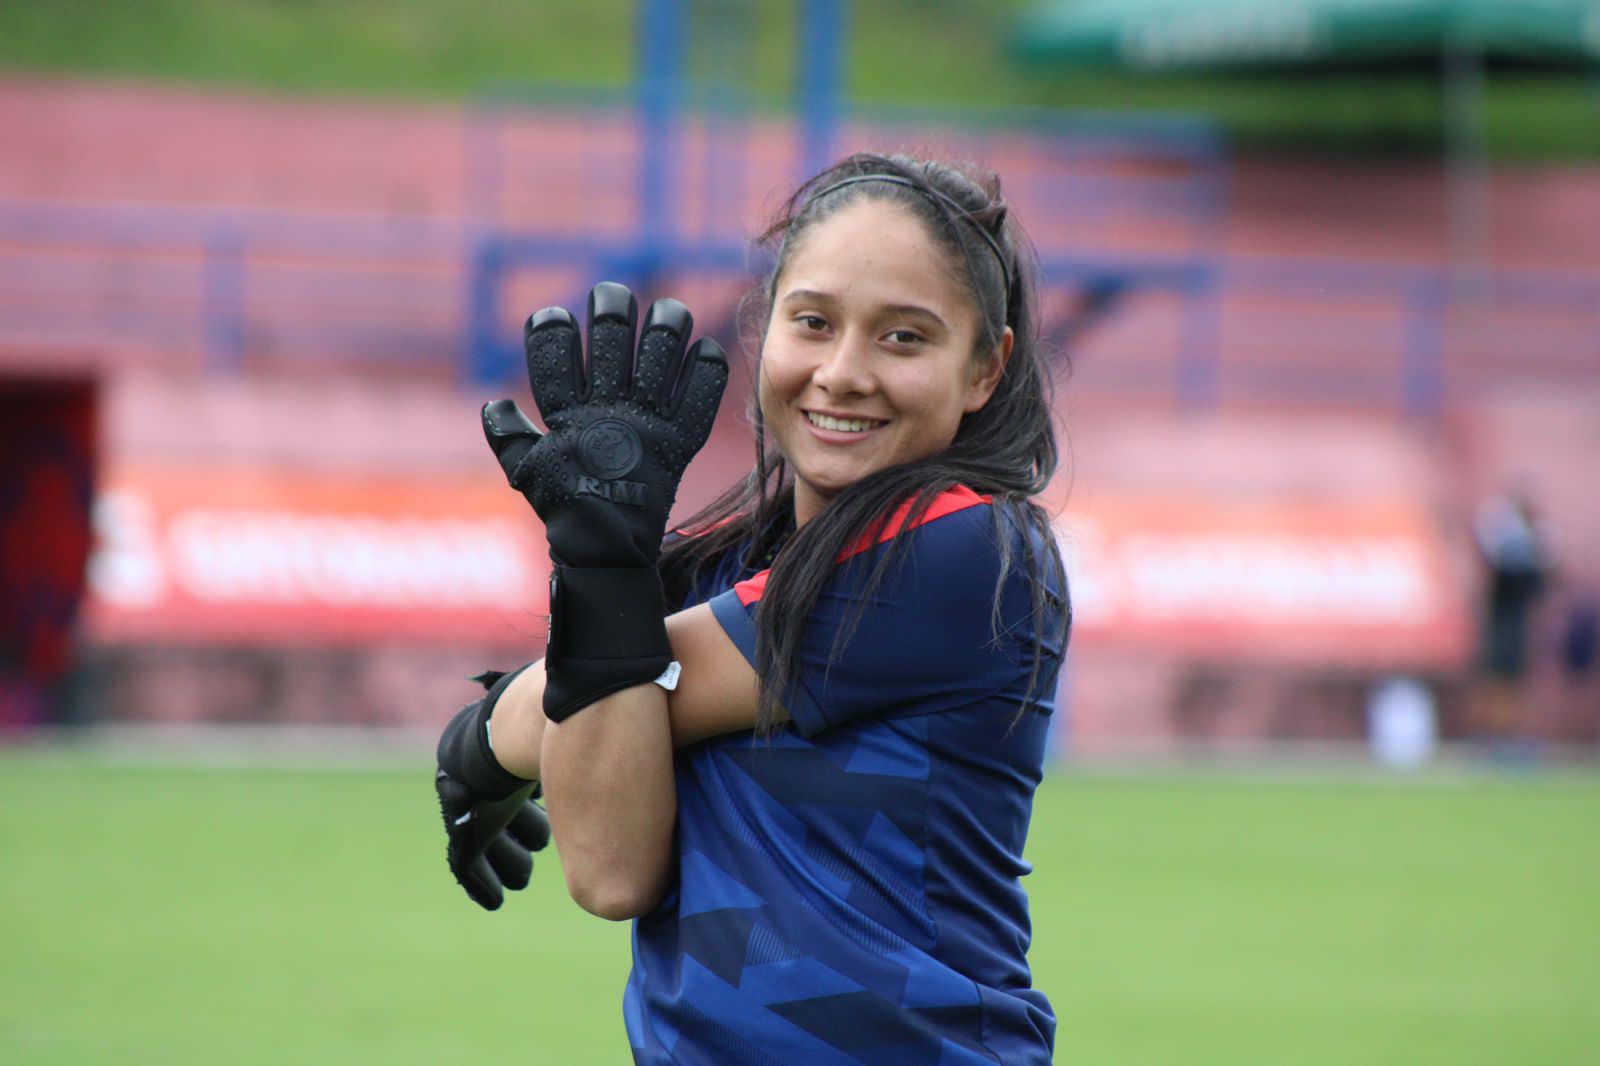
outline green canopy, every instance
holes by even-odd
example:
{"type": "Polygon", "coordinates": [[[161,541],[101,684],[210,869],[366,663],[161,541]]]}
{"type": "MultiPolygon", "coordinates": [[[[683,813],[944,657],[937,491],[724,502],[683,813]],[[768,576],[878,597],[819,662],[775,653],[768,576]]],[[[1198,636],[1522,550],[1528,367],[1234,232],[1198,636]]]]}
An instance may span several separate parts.
{"type": "Polygon", "coordinates": [[[1042,0],[1022,12],[1013,26],[1012,51],[1021,58],[1059,66],[1100,66],[1152,71],[1356,65],[1427,61],[1455,51],[1539,65],[1575,66],[1600,63],[1600,0],[1042,0]]]}
{"type": "Polygon", "coordinates": [[[1143,72],[1251,71],[1282,72],[1429,66],[1440,71],[1445,97],[1450,173],[1450,216],[1455,259],[1472,268],[1486,261],[1488,200],[1487,169],[1482,140],[1482,73],[1485,62],[1504,62],[1534,69],[1600,69],[1600,0],[1039,0],[1020,14],[1012,26],[1011,51],[1022,60],[1054,68],[1117,68],[1143,72]]]}

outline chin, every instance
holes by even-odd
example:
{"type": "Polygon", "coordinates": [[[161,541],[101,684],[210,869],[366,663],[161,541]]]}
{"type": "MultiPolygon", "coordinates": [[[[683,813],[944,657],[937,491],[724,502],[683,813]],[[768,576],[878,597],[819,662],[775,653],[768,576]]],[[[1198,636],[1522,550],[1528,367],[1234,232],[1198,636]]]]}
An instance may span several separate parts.
{"type": "Polygon", "coordinates": [[[883,468],[875,467],[851,472],[805,478],[807,483],[817,495],[829,500],[883,468]]]}

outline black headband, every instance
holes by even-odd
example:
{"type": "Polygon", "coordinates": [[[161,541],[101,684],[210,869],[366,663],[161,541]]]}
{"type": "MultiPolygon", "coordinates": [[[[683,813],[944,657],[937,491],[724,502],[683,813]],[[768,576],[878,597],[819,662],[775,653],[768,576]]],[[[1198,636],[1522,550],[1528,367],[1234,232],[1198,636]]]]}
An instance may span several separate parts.
{"type": "Polygon", "coordinates": [[[869,182],[881,182],[907,187],[934,201],[942,202],[960,218],[967,221],[992,251],[1001,270],[1004,287],[1004,296],[1009,304],[1012,278],[1002,249],[996,237],[955,199],[935,188],[921,184],[899,175],[872,173],[850,176],[831,184],[812,195],[809,200],[815,201],[847,186],[869,182]]]}

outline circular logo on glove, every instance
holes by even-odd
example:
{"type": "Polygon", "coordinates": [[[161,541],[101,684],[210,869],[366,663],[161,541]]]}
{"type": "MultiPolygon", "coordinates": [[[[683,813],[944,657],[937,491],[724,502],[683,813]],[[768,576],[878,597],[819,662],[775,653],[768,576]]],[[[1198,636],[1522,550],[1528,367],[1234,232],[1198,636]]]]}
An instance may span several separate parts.
{"type": "Polygon", "coordinates": [[[603,419],[588,427],[580,436],[578,450],[581,461],[591,475],[599,479],[612,480],[626,476],[636,467],[642,457],[642,446],[636,431],[624,422],[616,419],[603,419]]]}

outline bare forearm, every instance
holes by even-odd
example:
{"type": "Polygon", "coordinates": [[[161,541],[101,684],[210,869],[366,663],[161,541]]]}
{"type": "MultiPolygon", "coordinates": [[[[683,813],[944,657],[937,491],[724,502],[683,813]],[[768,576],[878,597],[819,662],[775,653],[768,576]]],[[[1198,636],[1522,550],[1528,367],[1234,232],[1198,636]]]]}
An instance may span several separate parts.
{"type": "Polygon", "coordinates": [[[644,913],[658,901],[671,876],[676,807],[672,749],[753,726],[756,693],[754,673],[704,605],[673,615],[667,623],[675,658],[683,665],[678,687],[671,696],[654,684],[636,686],[599,701],[558,725],[549,724],[543,713],[544,663],[536,663],[513,680],[495,706],[489,730],[496,758],[510,773],[543,780],[545,800],[572,896],[589,911],[615,920],[644,913]]]}
{"type": "Polygon", "coordinates": [[[666,693],[652,683],[627,689],[600,700],[562,722],[549,724],[543,729],[541,767],[549,816],[561,855],[570,894],[585,910],[616,921],[646,913],[659,899],[670,877],[676,806],[671,734],[666,693]]]}
{"type": "Polygon", "coordinates": [[[541,779],[541,746],[546,723],[542,705],[545,676],[543,662],[536,662],[516,677],[496,701],[489,723],[490,737],[495,758],[508,772],[530,780],[541,779]]]}

